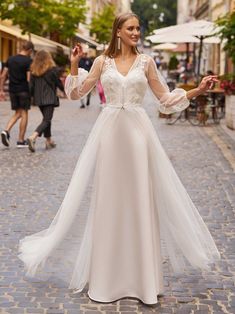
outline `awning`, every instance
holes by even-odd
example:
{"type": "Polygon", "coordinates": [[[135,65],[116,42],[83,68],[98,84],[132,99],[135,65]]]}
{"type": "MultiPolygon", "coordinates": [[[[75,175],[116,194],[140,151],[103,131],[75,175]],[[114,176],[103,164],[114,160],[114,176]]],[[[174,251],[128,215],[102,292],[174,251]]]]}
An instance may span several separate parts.
{"type": "MultiPolygon", "coordinates": [[[[31,40],[35,46],[36,51],[37,50],[45,48],[51,52],[55,52],[57,48],[57,47],[61,47],[65,53],[69,55],[70,54],[70,50],[69,47],[66,46],[56,42],[42,37],[34,34],[31,34],[31,40]]],[[[16,38],[20,38],[24,40],[29,40],[29,39],[28,35],[24,34],[21,33],[21,29],[15,26],[7,26],[0,23],[0,31],[5,32],[3,33],[9,34],[16,37],[16,38]]]]}
{"type": "Polygon", "coordinates": [[[54,48],[54,49],[58,47],[62,48],[65,54],[70,55],[70,48],[64,45],[54,41],[50,40],[46,38],[41,37],[37,35],[32,35],[32,40],[34,43],[34,40],[40,41],[42,44],[50,46],[54,48]]]}
{"type": "Polygon", "coordinates": [[[103,48],[102,45],[99,44],[89,37],[79,34],[81,33],[76,33],[76,35],[75,35],[78,39],[80,41],[83,43],[85,43],[92,47],[99,49],[102,49],[103,48]]]}

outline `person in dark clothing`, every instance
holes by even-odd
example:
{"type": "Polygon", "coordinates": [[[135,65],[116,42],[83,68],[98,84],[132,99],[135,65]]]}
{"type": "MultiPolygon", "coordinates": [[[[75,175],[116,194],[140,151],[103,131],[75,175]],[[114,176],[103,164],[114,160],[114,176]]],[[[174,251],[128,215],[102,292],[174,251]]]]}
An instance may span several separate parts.
{"type": "MultiPolygon", "coordinates": [[[[91,68],[93,63],[92,59],[88,57],[86,52],[84,52],[83,56],[80,60],[79,63],[79,67],[84,69],[89,72],[91,68]]],[[[91,92],[87,94],[86,99],[86,106],[89,106],[90,102],[91,92]]],[[[85,104],[84,99],[81,99],[81,104],[80,108],[85,108],[85,104]]]]}
{"type": "MultiPolygon", "coordinates": [[[[1,75],[5,66],[5,63],[1,61],[0,62],[0,81],[1,79],[1,75]]],[[[0,97],[0,101],[4,101],[5,99],[5,94],[2,94],[1,92],[0,97]]]]}
{"type": "Polygon", "coordinates": [[[28,121],[28,111],[30,108],[30,96],[29,89],[30,69],[30,65],[32,61],[30,56],[33,51],[34,47],[32,42],[27,41],[23,46],[19,54],[14,56],[9,57],[1,74],[0,78],[0,98],[3,99],[5,98],[4,90],[3,89],[8,74],[9,78],[9,90],[11,105],[11,109],[15,111],[14,115],[10,119],[5,129],[1,133],[1,138],[2,142],[6,147],[10,147],[10,131],[17,121],[20,119],[19,134],[17,145],[18,148],[27,147],[27,143],[24,139],[28,121]]]}
{"type": "Polygon", "coordinates": [[[38,126],[31,136],[28,139],[29,150],[32,152],[35,152],[35,145],[37,137],[43,134],[46,140],[46,149],[57,147],[55,143],[51,137],[51,123],[53,116],[54,108],[59,105],[58,100],[56,93],[57,86],[61,91],[65,91],[63,85],[59,77],[59,73],[51,56],[49,52],[42,50],[36,53],[34,60],[31,66],[31,71],[32,73],[30,83],[30,90],[34,100],[34,104],[38,106],[43,116],[42,122],[38,126]]]}

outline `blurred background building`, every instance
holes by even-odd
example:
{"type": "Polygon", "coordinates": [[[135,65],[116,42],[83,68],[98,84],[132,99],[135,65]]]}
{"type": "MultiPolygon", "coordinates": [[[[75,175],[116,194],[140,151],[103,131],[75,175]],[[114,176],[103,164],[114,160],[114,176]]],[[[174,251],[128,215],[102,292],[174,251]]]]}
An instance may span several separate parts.
{"type": "MultiPolygon", "coordinates": [[[[84,43],[87,47],[87,49],[93,49],[93,54],[97,54],[94,52],[101,47],[90,34],[89,27],[91,21],[95,14],[101,12],[104,7],[109,4],[113,4],[116,9],[116,14],[127,12],[131,10],[131,0],[87,0],[86,2],[87,10],[86,15],[86,19],[85,24],[79,23],[76,35],[78,41],[84,43]]],[[[16,25],[12,24],[11,20],[0,20],[0,61],[5,62],[8,58],[10,56],[15,54],[19,51],[23,41],[28,40],[28,36],[26,34],[22,35],[22,30],[16,25]]],[[[31,34],[31,39],[35,46],[36,50],[43,49],[49,50],[50,52],[55,53],[59,50],[60,52],[62,51],[65,55],[69,55],[71,48],[62,43],[51,39],[52,38],[44,38],[35,34],[31,34]]]]}
{"type": "MultiPolygon", "coordinates": [[[[177,23],[179,24],[187,22],[194,20],[206,20],[214,22],[220,17],[235,10],[235,0],[178,0],[177,5],[177,23]]],[[[205,44],[203,50],[202,60],[201,65],[201,72],[204,74],[206,70],[212,70],[214,73],[223,74],[226,72],[232,72],[232,67],[231,60],[227,59],[225,53],[221,44],[205,44]]]]}

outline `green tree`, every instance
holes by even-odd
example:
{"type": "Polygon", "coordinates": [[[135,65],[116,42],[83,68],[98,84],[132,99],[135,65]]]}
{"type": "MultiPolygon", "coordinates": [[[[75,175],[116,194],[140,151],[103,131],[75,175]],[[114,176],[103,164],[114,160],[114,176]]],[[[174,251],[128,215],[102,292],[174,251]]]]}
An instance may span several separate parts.
{"type": "Polygon", "coordinates": [[[172,56],[171,56],[168,67],[170,71],[171,70],[176,70],[179,63],[179,62],[176,56],[174,55],[172,56]]]}
{"type": "Polygon", "coordinates": [[[71,38],[75,33],[79,23],[85,21],[86,5],[86,0],[65,0],[61,1],[53,0],[6,0],[0,3],[0,17],[2,20],[6,19],[10,19],[14,25],[18,25],[22,30],[22,32],[27,34],[34,33],[42,36],[46,36],[55,32],[58,34],[58,39],[64,39],[71,38]]]}
{"type": "Polygon", "coordinates": [[[217,22],[218,26],[221,27],[219,33],[222,40],[225,40],[224,50],[226,51],[228,55],[232,60],[234,67],[234,71],[235,69],[235,12],[228,14],[218,19],[217,22]]]}
{"type": "Polygon", "coordinates": [[[114,5],[106,5],[101,12],[96,14],[93,18],[90,25],[90,30],[91,34],[95,34],[96,36],[96,40],[101,44],[106,44],[110,41],[112,29],[112,24],[115,17],[115,9],[114,5]]]}
{"type": "Polygon", "coordinates": [[[85,23],[87,7],[86,6],[86,0],[64,0],[58,3],[58,0],[50,0],[51,4],[50,9],[52,13],[53,17],[51,21],[49,21],[48,26],[48,30],[50,33],[54,32],[58,33],[60,38],[63,39],[72,38],[75,34],[78,27],[79,23],[85,23]]]}
{"type": "Polygon", "coordinates": [[[29,34],[31,33],[40,34],[42,27],[42,23],[41,25],[42,20],[47,19],[48,15],[44,11],[43,9],[47,2],[43,0],[34,1],[26,0],[7,0],[0,3],[0,17],[2,20],[6,19],[10,19],[14,25],[19,25],[22,30],[22,34],[29,34]]]}
{"type": "Polygon", "coordinates": [[[143,35],[147,35],[151,33],[155,29],[161,28],[167,26],[176,24],[176,17],[177,1],[167,0],[134,0],[131,6],[133,12],[137,14],[140,18],[142,29],[143,35]]]}

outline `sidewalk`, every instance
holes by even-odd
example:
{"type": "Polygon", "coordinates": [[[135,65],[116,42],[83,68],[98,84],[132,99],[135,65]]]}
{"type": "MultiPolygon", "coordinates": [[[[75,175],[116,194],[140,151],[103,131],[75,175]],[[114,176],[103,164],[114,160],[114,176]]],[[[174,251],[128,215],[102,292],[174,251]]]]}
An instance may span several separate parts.
{"type": "Polygon", "coordinates": [[[221,128],[225,131],[226,134],[229,135],[235,142],[235,130],[233,130],[229,129],[226,125],[225,119],[222,119],[220,123],[221,128]]]}
{"type": "MultiPolygon", "coordinates": [[[[79,109],[81,103],[62,100],[60,108],[56,109],[55,118],[52,126],[54,138],[58,145],[56,149],[49,151],[45,151],[43,138],[38,140],[36,153],[32,154],[26,149],[17,149],[15,145],[17,132],[16,127],[11,134],[11,149],[6,149],[0,145],[0,170],[1,178],[0,201],[0,235],[1,239],[0,250],[0,314],[90,314],[105,313],[109,314],[122,313],[128,314],[143,313],[159,313],[164,314],[171,313],[184,314],[235,313],[235,221],[234,217],[235,199],[235,176],[231,156],[226,153],[228,149],[232,156],[235,151],[235,143],[225,131],[222,126],[206,127],[194,127],[187,123],[176,124],[172,126],[166,125],[164,119],[158,119],[156,108],[151,97],[147,94],[145,107],[152,121],[162,143],[178,174],[211,232],[217,244],[222,256],[221,261],[208,272],[189,269],[184,274],[178,275],[173,274],[168,262],[164,263],[164,277],[165,293],[157,306],[146,306],[133,299],[126,299],[108,304],[102,304],[90,301],[86,293],[72,294],[63,283],[41,282],[37,280],[29,280],[25,278],[22,264],[17,257],[18,240],[27,235],[40,231],[48,226],[56,213],[64,196],[79,155],[95,120],[100,111],[96,97],[92,97],[91,107],[84,109],[79,109]],[[221,142],[219,147],[218,138],[221,142]]],[[[28,136],[40,121],[41,117],[37,108],[31,108],[28,131],[28,136]]],[[[4,127],[11,112],[8,103],[0,103],[0,128],[4,127]]],[[[82,210],[87,210],[89,203],[89,193],[87,193],[82,204],[82,210]]]]}

